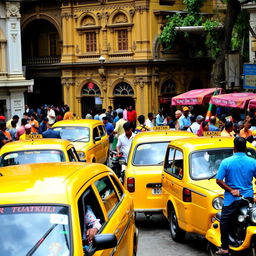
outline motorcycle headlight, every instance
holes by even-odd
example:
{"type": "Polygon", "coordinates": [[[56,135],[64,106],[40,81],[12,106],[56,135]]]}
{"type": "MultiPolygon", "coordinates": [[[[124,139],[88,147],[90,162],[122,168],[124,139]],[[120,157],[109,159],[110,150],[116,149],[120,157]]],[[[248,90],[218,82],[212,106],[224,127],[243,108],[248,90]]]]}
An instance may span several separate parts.
{"type": "Polygon", "coordinates": [[[256,208],[254,208],[251,210],[250,217],[252,222],[255,223],[256,223],[256,208]]]}
{"type": "Polygon", "coordinates": [[[214,199],[212,203],[212,204],[214,208],[214,209],[219,210],[221,210],[223,205],[223,198],[222,197],[218,197],[214,199]]]}
{"type": "Polygon", "coordinates": [[[80,159],[85,159],[85,153],[80,151],[78,152],[77,152],[80,159]]]}

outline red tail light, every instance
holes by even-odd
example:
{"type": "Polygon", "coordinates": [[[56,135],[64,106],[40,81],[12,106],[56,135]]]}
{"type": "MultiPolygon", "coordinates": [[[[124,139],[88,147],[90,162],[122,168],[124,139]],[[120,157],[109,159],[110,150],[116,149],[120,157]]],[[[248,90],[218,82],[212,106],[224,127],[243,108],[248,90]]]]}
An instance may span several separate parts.
{"type": "Polygon", "coordinates": [[[127,188],[129,192],[134,192],[135,190],[135,178],[130,177],[128,178],[127,179],[127,188]]]}
{"type": "Polygon", "coordinates": [[[192,201],[191,190],[187,189],[188,188],[183,188],[183,201],[186,202],[191,202],[192,201]]]}

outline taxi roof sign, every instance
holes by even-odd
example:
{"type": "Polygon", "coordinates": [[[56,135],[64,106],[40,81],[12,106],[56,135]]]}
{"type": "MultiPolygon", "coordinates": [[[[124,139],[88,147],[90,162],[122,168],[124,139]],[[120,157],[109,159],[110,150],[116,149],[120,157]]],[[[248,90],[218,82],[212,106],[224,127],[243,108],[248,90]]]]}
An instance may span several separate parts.
{"type": "Polygon", "coordinates": [[[43,138],[42,134],[27,134],[25,138],[27,139],[25,140],[27,140],[42,139],[43,139],[43,138]]]}
{"type": "Polygon", "coordinates": [[[221,134],[221,132],[219,131],[205,131],[204,133],[203,131],[203,136],[220,136],[221,134]]]}
{"type": "Polygon", "coordinates": [[[168,126],[155,126],[151,129],[154,131],[161,131],[170,130],[170,127],[168,126]]]}

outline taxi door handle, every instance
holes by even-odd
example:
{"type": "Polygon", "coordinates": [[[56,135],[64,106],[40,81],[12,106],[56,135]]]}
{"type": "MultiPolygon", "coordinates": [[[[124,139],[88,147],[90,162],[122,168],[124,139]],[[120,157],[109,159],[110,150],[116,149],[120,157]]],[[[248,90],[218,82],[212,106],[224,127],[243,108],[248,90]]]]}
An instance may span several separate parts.
{"type": "Polygon", "coordinates": [[[120,231],[120,229],[116,229],[115,232],[115,234],[118,234],[120,231]]]}

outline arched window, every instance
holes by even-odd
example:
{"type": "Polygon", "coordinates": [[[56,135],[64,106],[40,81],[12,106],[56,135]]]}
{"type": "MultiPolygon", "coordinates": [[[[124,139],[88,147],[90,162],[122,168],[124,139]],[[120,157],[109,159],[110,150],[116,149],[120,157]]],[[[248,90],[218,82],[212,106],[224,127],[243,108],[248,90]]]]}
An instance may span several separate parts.
{"type": "Polygon", "coordinates": [[[100,95],[101,93],[101,92],[98,86],[92,82],[90,82],[85,85],[84,86],[82,89],[82,96],[84,95],[88,96],[86,95],[100,95]]]}
{"type": "Polygon", "coordinates": [[[161,91],[161,95],[166,95],[175,94],[175,82],[172,80],[167,80],[162,84],[161,91]]]}
{"type": "Polygon", "coordinates": [[[117,84],[114,89],[114,95],[118,96],[123,95],[131,96],[134,95],[134,92],[132,88],[129,84],[125,82],[120,82],[122,83],[117,84]]]}

